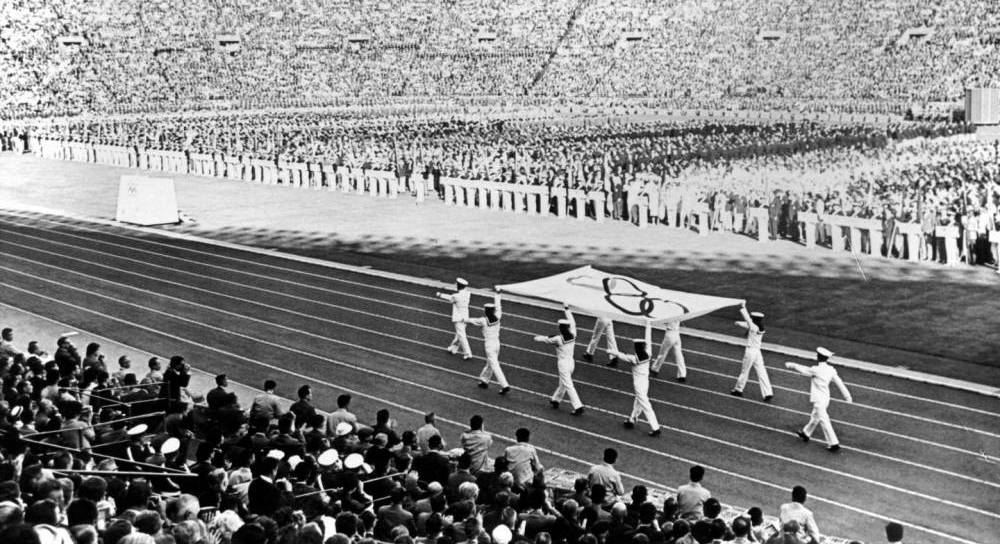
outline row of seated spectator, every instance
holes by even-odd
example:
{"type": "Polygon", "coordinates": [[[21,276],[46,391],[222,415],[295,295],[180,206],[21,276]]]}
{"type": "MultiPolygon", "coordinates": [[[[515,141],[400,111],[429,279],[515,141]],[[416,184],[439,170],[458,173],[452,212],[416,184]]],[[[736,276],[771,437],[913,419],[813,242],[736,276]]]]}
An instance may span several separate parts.
{"type": "Polygon", "coordinates": [[[12,76],[0,82],[0,109],[10,115],[71,110],[106,111],[122,105],[161,104],[165,108],[197,100],[275,100],[284,97],[327,98],[339,96],[451,95],[636,96],[655,97],[677,103],[791,109],[829,109],[902,113],[912,105],[961,101],[965,88],[998,84],[995,28],[1000,22],[1000,9],[987,0],[948,0],[932,8],[917,0],[874,2],[839,0],[808,6],[794,1],[732,0],[663,3],[646,0],[500,1],[356,0],[334,3],[301,0],[296,2],[194,1],[182,5],[104,0],[88,2],[16,0],[0,33],[0,68],[12,76]],[[230,49],[219,44],[219,36],[237,36],[238,45],[230,49]],[[63,45],[64,37],[81,38],[82,46],[63,45]],[[921,29],[912,39],[908,30],[921,29]]]}
{"type": "Polygon", "coordinates": [[[351,412],[351,395],[339,395],[335,412],[319,413],[309,384],[297,388],[298,400],[290,405],[278,396],[278,383],[268,379],[253,400],[237,398],[224,374],[216,377],[216,387],[192,396],[190,368],[181,356],[172,357],[164,371],[154,357],[141,381],[125,356],[110,370],[99,344],[90,344],[82,357],[68,336],[60,338],[51,357],[34,340],[22,351],[9,327],[0,338],[0,432],[0,538],[4,543],[129,544],[393,543],[564,544],[687,544],[715,542],[826,542],[806,505],[807,490],[797,485],[790,501],[777,509],[781,527],[768,523],[757,506],[724,522],[720,502],[702,485],[705,469],[692,466],[689,481],[656,505],[645,486],[635,486],[627,496],[616,468],[617,451],[607,448],[601,461],[559,494],[547,485],[544,469],[526,428],[516,430],[517,441],[499,454],[481,416],[475,415],[450,451],[432,413],[425,416],[423,427],[401,431],[387,409],[379,410],[371,427],[351,412]]]}

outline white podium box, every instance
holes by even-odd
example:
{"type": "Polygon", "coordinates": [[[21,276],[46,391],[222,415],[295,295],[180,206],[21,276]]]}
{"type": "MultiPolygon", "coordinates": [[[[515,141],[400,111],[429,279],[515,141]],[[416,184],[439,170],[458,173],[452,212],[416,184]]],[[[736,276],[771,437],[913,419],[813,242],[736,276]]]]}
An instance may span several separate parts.
{"type": "Polygon", "coordinates": [[[116,221],[146,226],[173,223],[179,220],[174,182],[173,178],[155,178],[143,176],[123,175],[120,180],[116,217],[116,221]]]}

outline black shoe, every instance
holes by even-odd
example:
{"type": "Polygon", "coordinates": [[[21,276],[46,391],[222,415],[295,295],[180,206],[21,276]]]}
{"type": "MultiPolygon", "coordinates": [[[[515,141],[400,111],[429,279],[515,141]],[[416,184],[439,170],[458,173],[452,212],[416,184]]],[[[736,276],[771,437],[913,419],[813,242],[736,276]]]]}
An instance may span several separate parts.
{"type": "Polygon", "coordinates": [[[832,445],[831,445],[826,448],[828,452],[834,453],[838,452],[840,449],[840,445],[838,444],[834,444],[832,445]]]}
{"type": "Polygon", "coordinates": [[[489,384],[484,382],[480,382],[476,385],[481,389],[487,389],[489,388],[489,384]]]}
{"type": "Polygon", "coordinates": [[[613,368],[618,366],[618,359],[616,358],[611,358],[609,362],[605,365],[613,368]]]}
{"type": "Polygon", "coordinates": [[[796,434],[803,442],[807,443],[810,441],[810,437],[806,435],[803,431],[800,430],[796,432],[796,434]]]}
{"type": "Polygon", "coordinates": [[[769,403],[772,401],[773,397],[773,395],[768,395],[763,398],[763,402],[768,403],[769,403]]]}
{"type": "Polygon", "coordinates": [[[677,377],[676,380],[679,383],[686,383],[686,377],[677,377]]]}
{"type": "Polygon", "coordinates": [[[506,386],[508,387],[504,387],[499,391],[499,395],[503,396],[508,394],[511,389],[510,386],[506,386]]]}
{"type": "Polygon", "coordinates": [[[743,392],[738,390],[733,389],[730,393],[733,396],[739,397],[743,397],[743,392]]]}
{"type": "Polygon", "coordinates": [[[584,407],[581,406],[571,412],[571,415],[577,416],[582,415],[584,411],[584,407]]]}
{"type": "Polygon", "coordinates": [[[647,436],[653,437],[657,437],[661,435],[662,434],[661,429],[658,428],[658,429],[650,431],[647,436]]]}
{"type": "Polygon", "coordinates": [[[623,422],[623,426],[627,429],[633,429],[635,425],[634,422],[630,421],[631,420],[627,420],[623,422]]]}
{"type": "Polygon", "coordinates": [[[560,404],[559,402],[552,400],[550,402],[550,406],[554,409],[558,409],[560,404]]]}
{"type": "Polygon", "coordinates": [[[593,355],[585,352],[582,357],[584,361],[591,362],[593,361],[593,355]]]}

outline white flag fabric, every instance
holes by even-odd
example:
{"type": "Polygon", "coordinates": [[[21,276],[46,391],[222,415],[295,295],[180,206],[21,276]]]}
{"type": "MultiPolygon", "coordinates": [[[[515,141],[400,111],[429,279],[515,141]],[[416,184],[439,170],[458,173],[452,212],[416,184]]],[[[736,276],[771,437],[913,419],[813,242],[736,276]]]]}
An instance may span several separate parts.
{"type": "Polygon", "coordinates": [[[569,304],[571,308],[590,315],[628,322],[641,323],[647,319],[656,324],[682,321],[704,315],[726,307],[740,306],[745,300],[711,296],[665,289],[627,276],[603,272],[588,265],[567,272],[524,282],[497,286],[501,292],[569,304]]]}

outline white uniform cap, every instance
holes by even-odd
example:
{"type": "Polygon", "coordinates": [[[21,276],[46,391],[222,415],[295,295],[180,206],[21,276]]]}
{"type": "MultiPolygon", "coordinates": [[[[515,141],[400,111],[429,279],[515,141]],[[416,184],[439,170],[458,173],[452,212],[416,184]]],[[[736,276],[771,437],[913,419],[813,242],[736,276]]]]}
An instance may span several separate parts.
{"type": "Polygon", "coordinates": [[[130,436],[136,436],[144,434],[148,429],[148,425],[144,423],[139,424],[132,427],[127,430],[127,434],[130,436]]]}
{"type": "Polygon", "coordinates": [[[302,462],[302,458],[301,457],[297,455],[293,455],[286,460],[293,471],[297,465],[302,462]]]}
{"type": "Polygon", "coordinates": [[[821,356],[826,357],[828,358],[833,356],[833,352],[832,352],[827,349],[823,347],[817,347],[816,349],[816,353],[821,356]]]}
{"type": "Polygon", "coordinates": [[[468,286],[468,281],[463,278],[460,277],[456,279],[456,283],[459,285],[468,286]]]}
{"type": "Polygon", "coordinates": [[[364,472],[369,473],[372,471],[372,467],[364,462],[364,458],[362,454],[358,453],[352,453],[345,458],[344,463],[345,468],[352,470],[359,469],[364,472]]]}
{"type": "Polygon", "coordinates": [[[559,319],[557,323],[560,325],[569,325],[570,323],[570,321],[566,319],[559,319]]]}
{"type": "Polygon", "coordinates": [[[160,448],[160,452],[164,455],[169,455],[177,452],[180,448],[180,440],[175,437],[170,437],[162,444],[160,448]]]}
{"type": "Polygon", "coordinates": [[[764,317],[764,314],[761,312],[751,312],[750,315],[751,317],[762,318],[764,317]]]}
{"type": "Polygon", "coordinates": [[[285,455],[284,451],[277,449],[272,449],[265,455],[269,458],[280,460],[284,459],[285,455]]]}
{"type": "Polygon", "coordinates": [[[353,430],[353,426],[349,423],[345,422],[339,422],[335,429],[336,436],[343,436],[349,434],[353,430]]]}
{"type": "Polygon", "coordinates": [[[321,453],[317,460],[318,464],[323,467],[328,467],[333,465],[339,461],[339,456],[338,452],[334,449],[328,449],[321,453]]]}
{"type": "Polygon", "coordinates": [[[496,526],[492,532],[492,539],[495,544],[509,544],[512,540],[513,535],[511,530],[505,525],[501,524],[496,526]]]}

